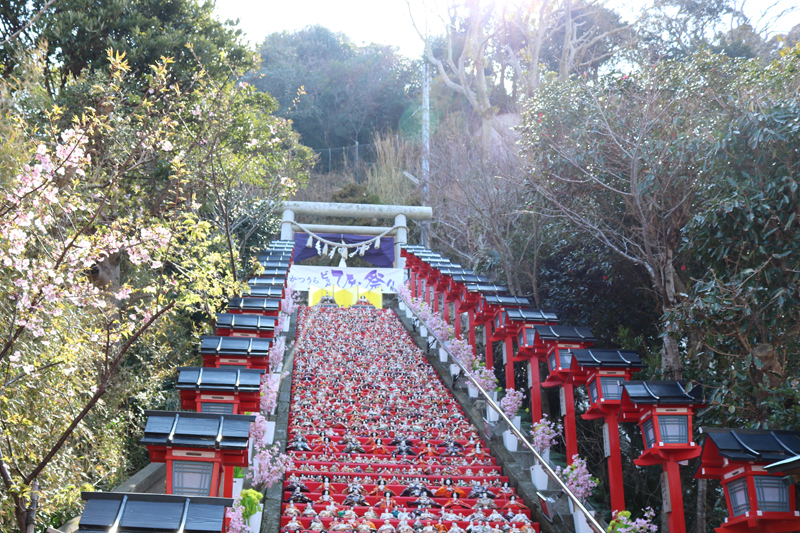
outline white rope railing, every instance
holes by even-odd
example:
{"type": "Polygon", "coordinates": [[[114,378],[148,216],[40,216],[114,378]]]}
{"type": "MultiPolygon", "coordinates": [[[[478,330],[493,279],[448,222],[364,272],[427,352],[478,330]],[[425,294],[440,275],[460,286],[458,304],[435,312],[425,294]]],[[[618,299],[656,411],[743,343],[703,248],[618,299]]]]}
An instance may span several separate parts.
{"type": "Polygon", "coordinates": [[[397,296],[415,316],[419,323],[425,326],[430,336],[434,337],[438,344],[440,349],[444,349],[449,356],[483,396],[488,405],[506,422],[510,430],[534,456],[541,465],[549,478],[556,482],[559,487],[568,497],[579,511],[583,513],[591,529],[598,533],[606,533],[606,531],[576,496],[570,490],[549,464],[544,459],[494,400],[488,394],[462,363],[450,350],[449,346],[445,344],[416,312],[409,302],[398,293],[397,296]]]}

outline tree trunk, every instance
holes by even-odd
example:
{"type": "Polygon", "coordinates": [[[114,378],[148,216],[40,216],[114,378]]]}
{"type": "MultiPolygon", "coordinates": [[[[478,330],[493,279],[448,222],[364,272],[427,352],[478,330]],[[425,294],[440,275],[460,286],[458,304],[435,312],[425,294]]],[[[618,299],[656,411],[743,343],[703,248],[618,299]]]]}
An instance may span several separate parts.
{"type": "Polygon", "coordinates": [[[706,533],[706,510],[707,488],[707,479],[697,479],[697,489],[696,522],[695,533],[706,533]]]}
{"type": "Polygon", "coordinates": [[[564,24],[564,37],[562,53],[559,68],[559,73],[558,80],[562,82],[568,81],[570,69],[571,48],[572,44],[571,40],[573,31],[572,24],[572,0],[565,0],[564,5],[564,15],[565,19],[564,24]]]}
{"type": "MultiPolygon", "coordinates": [[[[663,332],[662,379],[673,379],[678,380],[682,379],[682,367],[675,331],[671,330],[663,332]]],[[[674,255],[674,251],[671,246],[667,246],[666,253],[661,270],[662,288],[662,310],[665,315],[673,310],[677,304],[676,283],[676,274],[672,263],[674,255]]]]}
{"type": "Polygon", "coordinates": [[[678,380],[682,379],[682,370],[679,351],[677,341],[671,333],[666,332],[662,339],[663,343],[662,364],[662,379],[671,380],[678,380]]]}

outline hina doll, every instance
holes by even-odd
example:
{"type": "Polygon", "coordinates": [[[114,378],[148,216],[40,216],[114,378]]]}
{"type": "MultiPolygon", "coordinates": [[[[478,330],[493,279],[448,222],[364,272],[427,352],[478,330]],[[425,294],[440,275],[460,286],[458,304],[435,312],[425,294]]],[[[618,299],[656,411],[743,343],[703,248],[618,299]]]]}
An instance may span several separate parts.
{"type": "Polygon", "coordinates": [[[297,531],[303,529],[303,525],[298,519],[297,517],[292,517],[290,521],[284,526],[283,531],[297,531]]]}
{"type": "Polygon", "coordinates": [[[390,489],[387,485],[386,481],[381,478],[378,482],[377,486],[371,491],[366,494],[369,496],[379,496],[383,495],[388,492],[393,496],[396,496],[395,492],[390,489]]]}
{"type": "Polygon", "coordinates": [[[289,500],[289,504],[285,510],[283,512],[284,515],[292,517],[295,517],[300,515],[301,511],[295,506],[293,501],[289,500]]]}
{"type": "Polygon", "coordinates": [[[304,517],[316,517],[317,513],[312,503],[307,503],[305,508],[302,513],[303,518],[304,517]]]}
{"type": "Polygon", "coordinates": [[[383,498],[379,500],[376,506],[377,508],[387,510],[393,509],[397,504],[393,497],[391,492],[386,491],[383,498]]]}
{"type": "Polygon", "coordinates": [[[443,480],[441,485],[434,493],[434,497],[445,497],[449,495],[453,492],[458,492],[461,497],[466,497],[466,492],[462,489],[455,486],[452,479],[448,477],[443,480]]]}
{"type": "Polygon", "coordinates": [[[389,520],[388,519],[384,521],[384,523],[377,529],[378,533],[396,533],[396,531],[395,527],[391,524],[389,520]]]}
{"type": "Polygon", "coordinates": [[[452,491],[450,500],[443,506],[446,508],[459,508],[468,509],[469,507],[464,501],[460,499],[458,492],[452,491]]]}
{"type": "Polygon", "coordinates": [[[500,509],[516,514],[523,510],[528,510],[528,507],[518,501],[515,495],[511,495],[507,503],[500,509]]]}

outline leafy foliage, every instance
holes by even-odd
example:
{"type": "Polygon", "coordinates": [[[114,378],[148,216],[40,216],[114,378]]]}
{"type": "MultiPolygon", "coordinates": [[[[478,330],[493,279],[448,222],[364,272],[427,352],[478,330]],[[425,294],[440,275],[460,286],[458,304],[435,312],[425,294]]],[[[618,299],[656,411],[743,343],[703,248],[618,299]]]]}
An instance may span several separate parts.
{"type": "MultiPolygon", "coordinates": [[[[195,53],[214,70],[213,75],[219,77],[229,74],[226,66],[217,60],[221,53],[236,66],[252,64],[252,54],[237,40],[242,32],[213,18],[213,2],[196,0],[59,0],[56,4],[43,12],[42,16],[27,28],[15,42],[0,48],[0,62],[3,66],[3,74],[8,75],[17,63],[17,51],[44,41],[48,47],[41,57],[42,65],[46,73],[45,82],[50,94],[56,94],[83,73],[103,70],[110,65],[105,51],[109,48],[126,53],[132,74],[126,83],[139,84],[140,78],[150,74],[150,66],[162,57],[172,57],[176,64],[170,71],[170,81],[188,87],[196,67],[195,58],[185,45],[192,43],[195,53]]],[[[0,11],[0,27],[8,34],[22,27],[47,4],[47,0],[13,1],[4,3],[0,11]]]]}
{"type": "Polygon", "coordinates": [[[687,329],[696,333],[698,339],[697,356],[691,362],[694,375],[713,390],[711,411],[705,417],[717,424],[774,428],[800,423],[797,389],[798,357],[800,268],[796,217],[800,209],[797,178],[799,169],[800,125],[796,92],[800,79],[797,74],[799,52],[795,49],[765,69],[755,62],[739,64],[740,80],[723,99],[726,127],[712,149],[712,170],[719,176],[710,188],[713,198],[704,210],[696,215],[686,231],[682,250],[694,261],[694,282],[675,317],[687,329]]]}
{"type": "Polygon", "coordinates": [[[377,45],[357,46],[346,37],[319,26],[311,26],[294,33],[275,33],[267,36],[260,49],[262,63],[254,83],[257,88],[274,96],[280,104],[278,115],[291,119],[306,145],[318,149],[370,142],[376,133],[396,129],[408,102],[408,97],[417,85],[415,70],[410,63],[390,47],[377,45]]]}

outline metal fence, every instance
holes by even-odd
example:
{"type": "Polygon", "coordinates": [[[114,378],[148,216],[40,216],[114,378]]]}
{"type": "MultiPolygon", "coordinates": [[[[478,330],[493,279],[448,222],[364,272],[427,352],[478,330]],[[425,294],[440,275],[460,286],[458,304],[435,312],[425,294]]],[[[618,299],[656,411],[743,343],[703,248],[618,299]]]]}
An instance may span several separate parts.
{"type": "Polygon", "coordinates": [[[317,162],[314,170],[321,173],[340,172],[349,172],[354,174],[358,183],[365,177],[364,169],[369,166],[374,165],[377,161],[377,155],[376,144],[372,143],[361,144],[357,142],[353,145],[341,147],[323,149],[314,151],[317,155],[317,162]]]}

